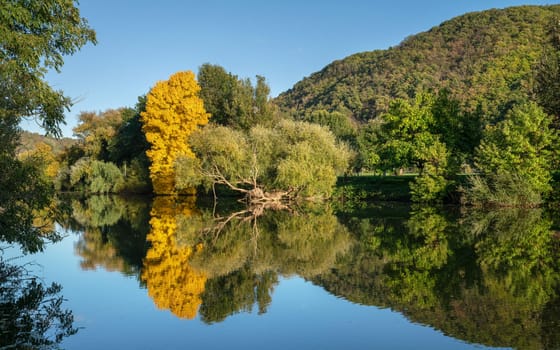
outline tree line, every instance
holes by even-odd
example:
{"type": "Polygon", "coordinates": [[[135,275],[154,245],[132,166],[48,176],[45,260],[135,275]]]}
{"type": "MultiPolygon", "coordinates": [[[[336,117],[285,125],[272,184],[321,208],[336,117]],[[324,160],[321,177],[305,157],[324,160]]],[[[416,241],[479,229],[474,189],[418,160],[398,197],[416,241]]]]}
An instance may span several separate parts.
{"type": "MultiPolygon", "coordinates": [[[[60,169],[53,179],[58,190],[75,190],[93,193],[122,192],[153,192],[157,194],[192,194],[198,186],[216,194],[216,185],[244,194],[252,201],[277,201],[297,197],[329,198],[333,193],[337,177],[364,172],[379,174],[416,173],[410,184],[411,199],[418,202],[460,201],[465,204],[528,206],[539,205],[553,194],[555,172],[558,168],[558,112],[554,95],[556,80],[551,75],[551,64],[559,65],[559,51],[556,47],[541,56],[541,64],[533,66],[535,78],[534,95],[512,95],[508,108],[492,115],[480,108],[472,111],[448,89],[420,91],[411,99],[399,98],[390,101],[387,112],[365,123],[354,123],[341,112],[321,110],[297,114],[280,109],[269,95],[269,89],[264,78],[257,75],[255,86],[249,79],[241,79],[217,65],[203,64],[196,77],[193,72],[178,72],[165,81],[158,82],[145,96],[141,96],[135,108],[125,108],[98,113],[82,112],[74,132],[79,141],[59,157],[60,169]]],[[[557,32],[551,29],[551,41],[557,32]]]]}

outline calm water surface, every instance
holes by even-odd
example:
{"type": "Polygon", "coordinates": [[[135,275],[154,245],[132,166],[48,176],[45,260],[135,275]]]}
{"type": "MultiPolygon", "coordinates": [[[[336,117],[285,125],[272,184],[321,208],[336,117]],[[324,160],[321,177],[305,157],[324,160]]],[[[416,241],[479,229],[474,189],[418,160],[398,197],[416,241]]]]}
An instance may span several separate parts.
{"type": "Polygon", "coordinates": [[[455,209],[404,206],[392,204],[299,208],[292,213],[241,208],[207,208],[193,199],[177,202],[167,198],[125,200],[113,197],[92,197],[86,200],[69,200],[57,224],[67,236],[63,241],[48,246],[45,252],[17,259],[38,262],[37,274],[46,281],[62,284],[67,308],[72,309],[79,332],[61,343],[66,349],[180,349],[190,347],[213,349],[233,348],[304,349],[462,349],[496,347],[527,349],[559,348],[558,243],[550,221],[541,210],[509,210],[489,212],[466,212],[455,209]]]}

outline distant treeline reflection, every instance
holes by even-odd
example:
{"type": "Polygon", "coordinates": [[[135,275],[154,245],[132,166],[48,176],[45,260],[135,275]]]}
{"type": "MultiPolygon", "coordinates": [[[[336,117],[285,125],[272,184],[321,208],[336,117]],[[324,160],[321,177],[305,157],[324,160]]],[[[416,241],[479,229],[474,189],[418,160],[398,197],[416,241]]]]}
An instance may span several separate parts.
{"type": "Polygon", "coordinates": [[[195,197],[128,198],[101,196],[62,202],[60,220],[63,225],[82,233],[74,249],[81,256],[83,269],[102,268],[136,276],[159,308],[171,310],[177,317],[191,319],[197,316],[206,323],[219,322],[238,312],[265,313],[272,300],[272,293],[280,277],[296,275],[324,288],[331,293],[360,304],[391,308],[404,314],[411,320],[431,326],[464,341],[492,346],[534,349],[560,347],[560,338],[556,326],[560,320],[559,276],[559,240],[546,213],[540,209],[505,209],[490,211],[390,204],[370,204],[348,208],[317,205],[289,210],[263,210],[259,208],[241,208],[229,203],[217,208],[196,203],[195,197]]]}

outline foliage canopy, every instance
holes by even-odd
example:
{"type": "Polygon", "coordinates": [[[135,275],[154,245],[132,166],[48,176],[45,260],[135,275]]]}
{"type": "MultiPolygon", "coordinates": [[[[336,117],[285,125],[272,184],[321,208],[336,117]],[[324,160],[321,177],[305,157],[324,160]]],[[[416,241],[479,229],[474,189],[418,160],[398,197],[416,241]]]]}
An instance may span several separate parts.
{"type": "Polygon", "coordinates": [[[173,74],[167,81],[160,81],[151,89],[147,96],[145,110],[142,114],[143,130],[150,145],[147,155],[151,161],[150,174],[155,194],[169,194],[175,192],[175,181],[174,162],[179,157],[195,157],[188,145],[187,140],[190,135],[199,125],[203,125],[208,122],[209,114],[205,111],[203,102],[198,95],[200,88],[195,79],[194,73],[187,71],[173,74]]]}
{"type": "Polygon", "coordinates": [[[177,187],[186,188],[203,183],[209,188],[216,184],[223,184],[235,190],[263,199],[275,192],[279,199],[285,196],[327,197],[332,193],[337,177],[347,169],[350,156],[350,152],[346,146],[337,142],[331,132],[318,125],[284,120],[273,128],[268,128],[257,126],[246,132],[235,130],[221,126],[208,126],[193,134],[189,140],[196,158],[182,157],[177,161],[177,187]]]}
{"type": "Polygon", "coordinates": [[[334,62],[299,82],[275,100],[282,108],[301,115],[317,110],[338,111],[355,120],[367,121],[387,112],[391,101],[396,98],[413,99],[419,92],[448,88],[461,103],[467,105],[470,113],[479,106],[487,114],[498,114],[506,109],[513,95],[522,96],[532,92],[532,67],[539,61],[542,51],[551,47],[547,34],[550,23],[560,12],[560,5],[546,6],[524,6],[470,13],[448,20],[426,32],[410,36],[398,45],[389,49],[358,53],[334,62]]]}

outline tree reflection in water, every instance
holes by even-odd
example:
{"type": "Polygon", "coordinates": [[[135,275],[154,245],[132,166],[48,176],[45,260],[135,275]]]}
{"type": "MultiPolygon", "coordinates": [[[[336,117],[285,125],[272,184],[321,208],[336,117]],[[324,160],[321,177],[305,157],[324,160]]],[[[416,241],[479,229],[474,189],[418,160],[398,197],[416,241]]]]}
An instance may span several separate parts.
{"type": "Polygon", "coordinates": [[[199,306],[202,302],[201,298],[207,278],[206,274],[190,266],[189,261],[193,254],[202,249],[202,244],[194,245],[177,245],[177,222],[180,218],[193,216],[194,206],[194,197],[190,197],[185,201],[175,201],[173,197],[156,197],[153,202],[150,223],[151,228],[147,238],[151,245],[146,255],[141,276],[142,281],[146,283],[148,293],[158,308],[169,310],[178,317],[191,319],[195,317],[199,306]]]}
{"type": "Polygon", "coordinates": [[[44,286],[39,279],[31,274],[25,266],[19,266],[10,263],[0,256],[0,348],[6,348],[23,349],[56,347],[63,339],[76,333],[77,329],[73,327],[73,316],[71,311],[62,308],[63,298],[60,294],[62,287],[54,283],[49,286],[44,286]]]}
{"type": "Polygon", "coordinates": [[[550,228],[552,223],[541,210],[506,209],[488,212],[474,210],[380,205],[335,211],[323,205],[293,211],[247,208],[228,210],[196,208],[193,197],[177,201],[170,197],[158,197],[153,202],[150,216],[149,205],[143,209],[128,203],[102,201],[127,207],[116,210],[121,214],[108,213],[97,200],[74,206],[77,218],[88,227],[76,249],[84,257],[84,267],[95,266],[114,267],[137,275],[158,307],[169,310],[179,317],[193,318],[198,314],[205,323],[219,322],[238,312],[266,312],[280,276],[298,275],[345,299],[366,305],[391,308],[404,314],[412,321],[429,325],[464,341],[494,346],[525,348],[552,348],[560,346],[557,334],[559,302],[559,241],[550,228]]]}
{"type": "Polygon", "coordinates": [[[403,313],[413,321],[430,325],[453,337],[490,346],[536,349],[544,348],[543,340],[547,340],[547,347],[557,338],[549,334],[551,321],[548,308],[558,304],[558,241],[550,229],[551,223],[540,210],[507,209],[489,212],[471,211],[451,213],[431,208],[413,208],[409,216],[405,213],[399,218],[347,218],[347,222],[361,239],[353,251],[337,264],[337,268],[313,280],[333,293],[362,304],[389,307],[403,313]]]}
{"type": "Polygon", "coordinates": [[[76,253],[82,258],[81,267],[86,270],[91,270],[101,267],[109,271],[119,271],[126,275],[138,276],[148,247],[146,236],[149,230],[149,221],[150,203],[144,197],[136,197],[124,198],[116,196],[91,196],[84,200],[73,199],[68,206],[72,213],[72,217],[62,221],[62,227],[83,231],[74,248],[76,253]]]}
{"type": "MultiPolygon", "coordinates": [[[[57,348],[64,338],[74,334],[79,330],[73,326],[74,318],[72,312],[63,306],[62,285],[54,283],[47,285],[35,274],[34,267],[27,263],[22,263],[24,259],[5,257],[14,255],[15,250],[24,254],[42,252],[46,244],[58,241],[63,237],[55,230],[56,201],[47,190],[48,186],[40,180],[23,189],[19,187],[8,192],[16,198],[8,198],[6,202],[2,201],[2,207],[0,211],[0,284],[0,349],[38,349],[57,348]],[[33,200],[22,201],[20,197],[27,195],[33,200]],[[42,184],[45,188],[35,187],[42,184]]],[[[28,184],[27,180],[39,175],[36,168],[29,168],[20,184],[28,184]]]]}
{"type": "Polygon", "coordinates": [[[190,264],[207,275],[209,279],[202,297],[202,305],[200,311],[202,320],[209,323],[221,321],[230,315],[243,311],[251,311],[254,305],[258,306],[258,313],[264,313],[271,300],[271,294],[278,280],[278,275],[289,276],[295,274],[309,279],[334,267],[337,257],[345,254],[351,245],[351,236],[345,227],[340,224],[332,212],[326,208],[322,207],[313,210],[300,208],[297,213],[283,210],[263,210],[252,208],[226,216],[215,216],[208,210],[182,220],[178,234],[178,240],[189,247],[197,242],[205,247],[193,255],[190,264]]]}

